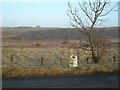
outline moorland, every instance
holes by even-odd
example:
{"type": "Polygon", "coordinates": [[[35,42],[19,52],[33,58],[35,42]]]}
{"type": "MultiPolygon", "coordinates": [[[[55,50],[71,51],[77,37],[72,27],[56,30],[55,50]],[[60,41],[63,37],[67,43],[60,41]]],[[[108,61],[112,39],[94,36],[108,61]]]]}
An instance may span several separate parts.
{"type": "MultiPolygon", "coordinates": [[[[2,30],[2,76],[5,77],[23,77],[44,76],[49,76],[70,75],[77,75],[86,74],[107,73],[118,73],[118,52],[118,44],[119,46],[118,37],[118,28],[116,27],[109,27],[105,28],[105,36],[109,38],[111,41],[110,45],[112,46],[108,49],[108,53],[105,55],[103,60],[102,60],[98,63],[93,63],[89,52],[85,51],[80,48],[75,48],[69,47],[64,44],[65,41],[77,42],[80,40],[84,42],[86,37],[85,36],[85,35],[76,30],[72,28],[53,28],[43,27],[45,28],[37,27],[3,27],[2,30]],[[69,57],[72,55],[77,55],[78,57],[78,66],[74,68],[75,67],[69,67],[69,62],[71,58],[69,57]],[[89,62],[85,61],[89,56],[89,62]],[[113,57],[113,55],[115,57],[115,61],[113,57]]],[[[99,28],[95,28],[96,32],[95,33],[99,32],[99,28]]]]}

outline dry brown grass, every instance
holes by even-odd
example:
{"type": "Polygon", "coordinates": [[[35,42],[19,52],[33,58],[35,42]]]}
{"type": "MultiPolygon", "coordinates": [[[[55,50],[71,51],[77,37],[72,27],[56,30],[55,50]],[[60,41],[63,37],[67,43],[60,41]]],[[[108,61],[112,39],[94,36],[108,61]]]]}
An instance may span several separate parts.
{"type": "Polygon", "coordinates": [[[47,49],[39,48],[41,49],[35,48],[22,48],[24,49],[16,48],[3,48],[3,55],[2,59],[3,63],[2,68],[3,66],[2,72],[2,76],[5,77],[26,77],[43,76],[49,76],[66,75],[76,75],[87,74],[104,73],[114,73],[118,72],[118,66],[117,62],[113,64],[114,63],[108,62],[110,63],[104,63],[94,64],[92,63],[86,64],[86,62],[82,56],[83,56],[81,53],[80,57],[81,55],[80,60],[81,60],[77,68],[69,68],[68,65],[71,53],[69,49],[67,48],[55,48],[47,49]],[[39,63],[41,57],[43,57],[44,61],[44,65],[42,66],[40,62],[39,63]],[[12,61],[11,62],[10,55],[14,55],[14,60],[12,61]],[[61,60],[62,57],[62,65],[60,65],[59,61],[61,60]],[[82,62],[83,61],[85,62],[82,62]]]}
{"type": "Polygon", "coordinates": [[[50,67],[52,68],[17,68],[3,69],[2,76],[5,77],[28,77],[41,76],[51,76],[52,74],[52,76],[56,75],[60,75],[64,74],[64,69],[62,68],[55,67],[57,68],[53,67],[50,67]]]}
{"type": "Polygon", "coordinates": [[[43,68],[6,68],[8,69],[4,68],[3,69],[2,76],[5,77],[34,77],[39,76],[37,77],[42,76],[53,76],[68,75],[78,75],[89,74],[104,73],[118,73],[118,68],[107,67],[102,65],[100,66],[101,65],[96,65],[94,66],[86,66],[75,68],[63,68],[59,67],[43,68]]]}

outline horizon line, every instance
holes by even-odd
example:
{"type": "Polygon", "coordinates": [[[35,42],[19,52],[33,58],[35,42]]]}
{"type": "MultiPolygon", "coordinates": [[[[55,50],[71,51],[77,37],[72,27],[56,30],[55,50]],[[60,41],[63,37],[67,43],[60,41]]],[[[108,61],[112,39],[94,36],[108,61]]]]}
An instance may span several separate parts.
{"type": "MultiPolygon", "coordinates": [[[[47,27],[50,28],[75,28],[70,26],[64,27],[60,26],[62,27],[58,26],[41,26],[37,25],[35,26],[31,26],[25,25],[27,26],[22,25],[24,26],[0,26],[1,27],[14,27],[19,28],[26,27],[24,28],[28,27],[32,27],[43,28],[47,27]]],[[[120,27],[119,25],[117,26],[102,26],[105,27],[120,27]]],[[[99,27],[103,27],[101,26],[97,26],[94,28],[99,27]]],[[[80,28],[81,28],[81,27],[80,26],[80,28]]]]}

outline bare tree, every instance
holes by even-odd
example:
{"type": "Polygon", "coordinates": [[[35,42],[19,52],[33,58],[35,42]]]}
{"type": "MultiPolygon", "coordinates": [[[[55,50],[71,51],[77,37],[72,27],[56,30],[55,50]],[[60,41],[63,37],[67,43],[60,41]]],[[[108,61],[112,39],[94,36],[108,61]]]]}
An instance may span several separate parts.
{"type": "Polygon", "coordinates": [[[69,1],[68,4],[68,8],[69,6],[68,12],[69,13],[67,13],[71,21],[71,26],[75,28],[85,35],[86,35],[88,43],[89,43],[89,47],[91,52],[92,58],[94,62],[94,63],[98,63],[100,59],[100,58],[103,54],[104,49],[106,44],[104,43],[106,42],[105,39],[101,38],[103,36],[99,34],[97,35],[100,37],[95,37],[95,28],[96,26],[100,26],[103,21],[104,23],[105,19],[103,19],[106,15],[110,13],[116,6],[113,7],[108,10],[106,10],[106,7],[110,5],[111,2],[106,0],[97,0],[91,1],[89,0],[88,2],[82,1],[84,2],[78,2],[78,6],[74,7],[73,6],[69,1]]]}

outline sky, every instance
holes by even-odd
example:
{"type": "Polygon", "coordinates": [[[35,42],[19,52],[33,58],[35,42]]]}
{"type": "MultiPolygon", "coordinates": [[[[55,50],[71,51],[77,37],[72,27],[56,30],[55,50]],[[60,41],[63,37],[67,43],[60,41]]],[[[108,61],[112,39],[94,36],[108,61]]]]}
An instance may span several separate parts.
{"type": "MultiPolygon", "coordinates": [[[[70,21],[68,16],[67,15],[68,6],[67,4],[69,3],[62,1],[64,2],[54,2],[56,1],[50,2],[45,1],[47,2],[11,2],[5,1],[7,2],[2,2],[1,16],[2,20],[2,26],[7,27],[24,26],[31,26],[35,27],[33,26],[50,27],[70,27],[70,23],[69,23],[70,21]]],[[[114,26],[118,26],[118,12],[116,11],[111,12],[109,15],[107,15],[106,19],[107,17],[107,21],[108,22],[104,23],[104,26],[110,27],[114,26]]],[[[109,8],[111,8],[110,6],[109,8]]]]}

